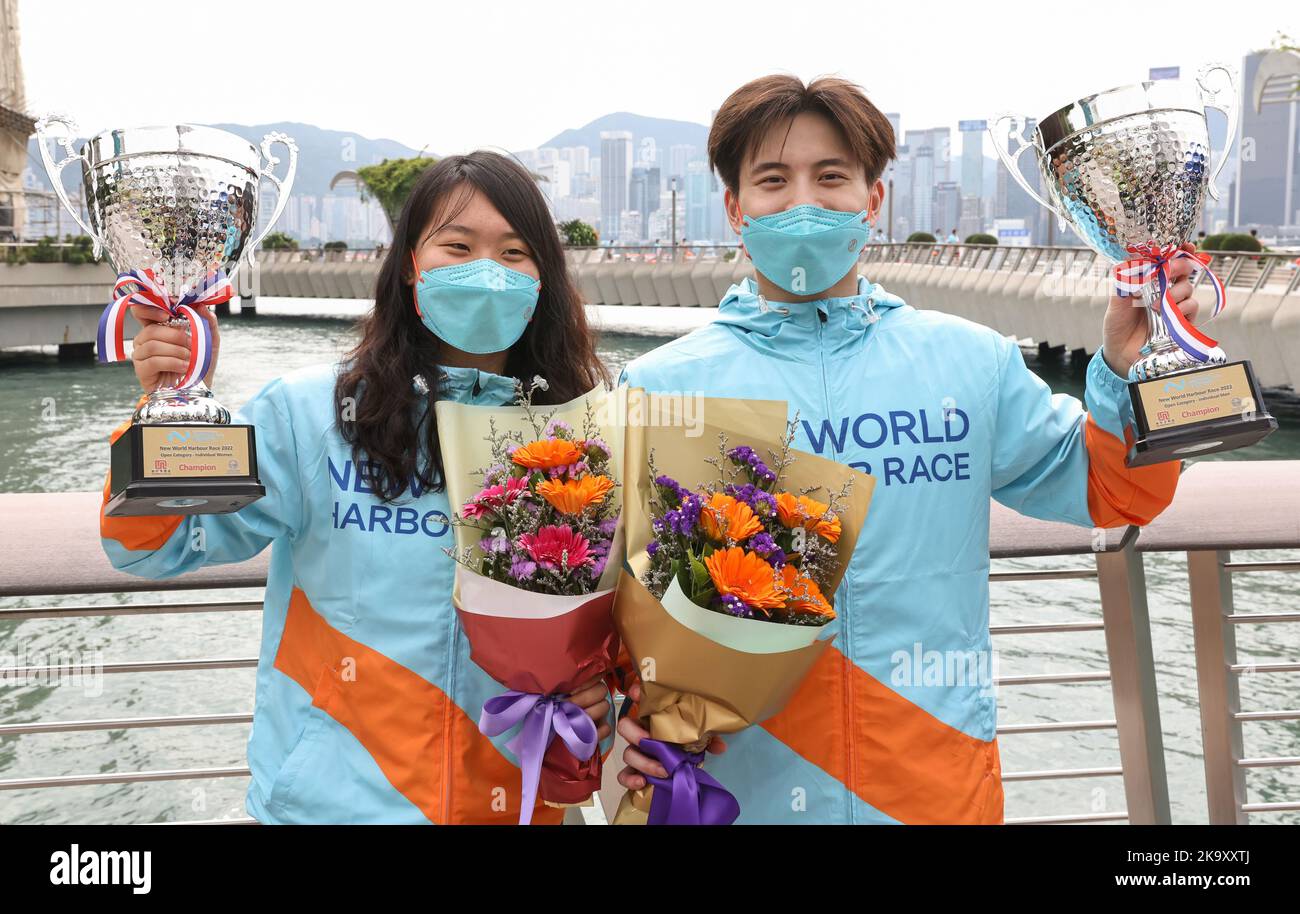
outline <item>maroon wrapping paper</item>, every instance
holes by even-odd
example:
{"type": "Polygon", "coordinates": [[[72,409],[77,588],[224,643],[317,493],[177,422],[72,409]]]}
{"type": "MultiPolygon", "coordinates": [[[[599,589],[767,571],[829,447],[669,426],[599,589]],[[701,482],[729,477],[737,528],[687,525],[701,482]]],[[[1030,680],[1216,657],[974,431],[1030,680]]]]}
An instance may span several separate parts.
{"type": "MultiPolygon", "coordinates": [[[[505,688],[532,693],[550,694],[571,692],[576,686],[612,671],[620,645],[611,616],[614,594],[612,590],[596,596],[573,596],[574,608],[564,614],[547,618],[514,618],[469,612],[456,605],[458,617],[471,646],[471,659],[505,688]]],[[[600,789],[602,762],[599,748],[588,760],[578,760],[561,740],[553,740],[544,756],[538,796],[553,803],[580,803],[600,789]]],[[[505,584],[499,584],[500,598],[516,602],[539,596],[505,584]]],[[[492,607],[477,607],[484,612],[492,612],[492,607]]]]}

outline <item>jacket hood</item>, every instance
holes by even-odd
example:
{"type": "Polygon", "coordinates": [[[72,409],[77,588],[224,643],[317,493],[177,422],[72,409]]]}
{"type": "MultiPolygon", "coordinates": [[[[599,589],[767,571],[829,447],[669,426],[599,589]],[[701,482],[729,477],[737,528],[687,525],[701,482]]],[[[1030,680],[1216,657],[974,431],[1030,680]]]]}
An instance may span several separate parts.
{"type": "MultiPolygon", "coordinates": [[[[441,399],[476,405],[506,405],[514,400],[515,379],[474,368],[438,365],[441,382],[441,399]]],[[[421,394],[427,394],[429,388],[423,377],[418,375],[412,380],[416,388],[421,394]]]]}
{"type": "Polygon", "coordinates": [[[720,303],[716,323],[728,325],[740,333],[747,343],[774,356],[798,361],[815,357],[815,350],[825,347],[831,351],[854,348],[863,342],[873,326],[892,311],[905,305],[901,298],[859,275],[857,295],[828,298],[796,303],[767,301],[759,294],[755,280],[748,278],[732,286],[720,303]],[[812,352],[802,344],[812,345],[812,352]]]}

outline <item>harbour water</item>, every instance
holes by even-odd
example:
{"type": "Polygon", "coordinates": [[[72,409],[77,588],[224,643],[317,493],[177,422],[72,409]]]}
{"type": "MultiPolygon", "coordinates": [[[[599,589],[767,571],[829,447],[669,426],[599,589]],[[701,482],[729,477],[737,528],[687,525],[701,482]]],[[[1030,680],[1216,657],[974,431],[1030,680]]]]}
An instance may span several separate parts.
{"type": "MultiPolygon", "coordinates": [[[[127,416],[139,392],[129,366],[57,361],[50,350],[0,352],[0,492],[58,492],[100,490],[107,470],[107,432],[127,416]]],[[[98,655],[103,662],[256,656],[261,631],[258,613],[237,613],[0,622],[0,668],[22,659],[98,655]]],[[[248,724],[0,737],[0,778],[243,766],[248,724]]],[[[0,681],[0,722],[252,712],[254,670],[123,674],[102,677],[102,691],[91,695],[81,685],[0,681]]],[[[1174,822],[1206,821],[1204,777],[1199,754],[1199,714],[1184,556],[1148,555],[1146,577],[1174,822]]],[[[221,401],[236,408],[274,377],[301,366],[335,359],[355,341],[352,320],[365,305],[334,300],[261,300],[256,318],[231,317],[222,323],[222,351],[214,388],[221,401]]],[[[0,823],[134,823],[242,817],[246,777],[0,792],[0,823]]],[[[1095,580],[992,584],[992,624],[1099,620],[1095,580]]],[[[1117,741],[1112,730],[1007,735],[1000,739],[1003,772],[1119,765],[1117,741]]],[[[1105,645],[1101,632],[1000,637],[994,641],[998,676],[1105,669],[1105,645]]],[[[998,690],[999,724],[1110,719],[1115,715],[1107,684],[1005,686],[998,690]]],[[[1006,783],[1007,817],[1102,812],[1125,806],[1119,777],[1006,783]]],[[[1237,611],[1276,612],[1300,609],[1300,582],[1294,574],[1268,572],[1235,577],[1237,611]]],[[[1300,658],[1300,625],[1248,625],[1237,631],[1240,663],[1300,658]]],[[[1242,708],[1300,708],[1300,676],[1284,673],[1241,676],[1242,708]]],[[[1247,723],[1245,752],[1252,756],[1295,756],[1300,745],[1300,720],[1247,723]]],[[[1300,414],[1279,403],[1282,428],[1259,447],[1201,459],[1300,459],[1300,414]]],[[[1247,771],[1251,802],[1300,797],[1300,766],[1247,771]]],[[[664,337],[607,332],[599,350],[614,375],[630,359],[663,343],[664,337]]],[[[214,594],[191,592],[0,601],[2,606],[204,600],[214,594]]],[[[1056,391],[1082,396],[1082,379],[1062,365],[1035,363],[1030,363],[1056,391]]],[[[999,560],[994,569],[1088,568],[1092,561],[1084,558],[999,560]]],[[[1297,812],[1253,816],[1251,821],[1300,823],[1297,812]]],[[[1233,558],[1260,560],[1281,558],[1283,553],[1245,552],[1233,558]]],[[[49,575],[58,576],[59,556],[49,556],[49,575]]],[[[241,598],[257,600],[261,592],[249,589],[241,598]]]]}

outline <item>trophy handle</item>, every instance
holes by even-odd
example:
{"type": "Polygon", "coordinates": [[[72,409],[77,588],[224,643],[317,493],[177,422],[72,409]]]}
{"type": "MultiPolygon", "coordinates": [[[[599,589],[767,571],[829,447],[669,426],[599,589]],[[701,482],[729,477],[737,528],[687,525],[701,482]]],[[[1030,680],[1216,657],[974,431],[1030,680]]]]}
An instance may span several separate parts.
{"type": "MultiPolygon", "coordinates": [[[[1006,113],[995,118],[988,128],[996,151],[1004,166],[1024,191],[1061,220],[1066,219],[1057,206],[1050,202],[1032,188],[1020,170],[1018,163],[1020,157],[1027,149],[1035,149],[1035,159],[1038,159],[1036,148],[1033,143],[1025,140],[1023,135],[1024,119],[1018,115],[1006,113]],[[1011,138],[1015,140],[1018,148],[1013,152],[1008,152],[1004,139],[1011,138]],[[1009,122],[1011,132],[1000,137],[999,130],[1004,122],[1009,122]]],[[[1037,162],[1041,174],[1041,162],[1037,162]]]]}
{"type": "Polygon", "coordinates": [[[75,123],[64,116],[50,114],[39,119],[35,126],[40,150],[46,171],[57,197],[72,216],[77,225],[93,240],[93,256],[98,260],[103,249],[103,242],[99,234],[82,220],[78,210],[72,203],[62,183],[61,174],[65,167],[75,161],[87,165],[86,156],[73,150],[72,143],[75,133],[75,123]],[[66,153],[66,157],[56,163],[50,154],[47,139],[55,139],[66,153]],[[60,125],[63,129],[63,135],[55,136],[49,130],[50,125],[60,125]]]}
{"type": "Polygon", "coordinates": [[[1206,65],[1198,72],[1196,80],[1200,90],[1204,107],[1218,110],[1227,117],[1227,130],[1224,148],[1208,182],[1207,191],[1213,200],[1218,201],[1220,196],[1217,186],[1217,180],[1228,159],[1228,152],[1235,140],[1240,106],[1236,97],[1236,82],[1234,70],[1225,64],[1216,63],[1206,65]],[[1212,89],[1207,86],[1207,77],[1216,72],[1222,72],[1226,78],[1227,84],[1217,89],[1212,89]],[[1219,97],[1226,89],[1228,100],[1226,106],[1218,101],[1219,97]]]}
{"type": "Polygon", "coordinates": [[[295,178],[298,155],[298,147],[292,138],[281,132],[273,132],[266,135],[261,142],[260,147],[264,162],[260,171],[259,180],[263,177],[271,181],[277,188],[277,198],[276,207],[260,232],[245,248],[244,256],[250,266],[255,266],[254,251],[278,220],[288,202],[290,190],[295,178]],[[282,180],[273,174],[273,169],[281,160],[270,152],[271,145],[278,142],[288,149],[288,164],[286,176],[282,180]]]}

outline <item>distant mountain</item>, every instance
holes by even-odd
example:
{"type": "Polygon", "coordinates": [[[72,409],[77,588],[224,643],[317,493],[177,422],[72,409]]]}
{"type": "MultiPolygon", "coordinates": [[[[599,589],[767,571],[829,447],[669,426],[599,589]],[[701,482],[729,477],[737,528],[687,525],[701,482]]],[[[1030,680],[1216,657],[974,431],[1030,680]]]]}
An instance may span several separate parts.
{"type": "Polygon", "coordinates": [[[628,112],[615,112],[596,119],[582,127],[563,131],[538,146],[560,148],[576,146],[587,146],[592,156],[599,156],[601,147],[600,132],[623,129],[632,133],[634,148],[646,137],[652,137],[666,158],[668,148],[674,145],[690,145],[696,147],[698,156],[704,156],[709,127],[694,122],[648,117],[628,112]]]}
{"type": "MultiPolygon", "coordinates": [[[[296,196],[322,196],[329,192],[329,182],[338,172],[380,162],[386,158],[403,158],[417,156],[420,152],[391,139],[370,139],[348,131],[330,130],[295,122],[280,122],[259,125],[215,124],[209,126],[229,131],[257,145],[267,133],[279,131],[293,138],[299,148],[298,169],[291,193],[296,196]]],[[[42,189],[50,188],[36,140],[33,136],[29,141],[29,169],[42,189]]],[[[63,173],[64,185],[71,192],[80,190],[80,169],[70,165],[63,173]]],[[[285,150],[276,144],[270,151],[282,160],[275,172],[283,178],[286,164],[285,150]]],[[[434,153],[426,150],[424,154],[436,157],[434,153]]],[[[80,138],[73,147],[80,148],[80,138]]]]}

